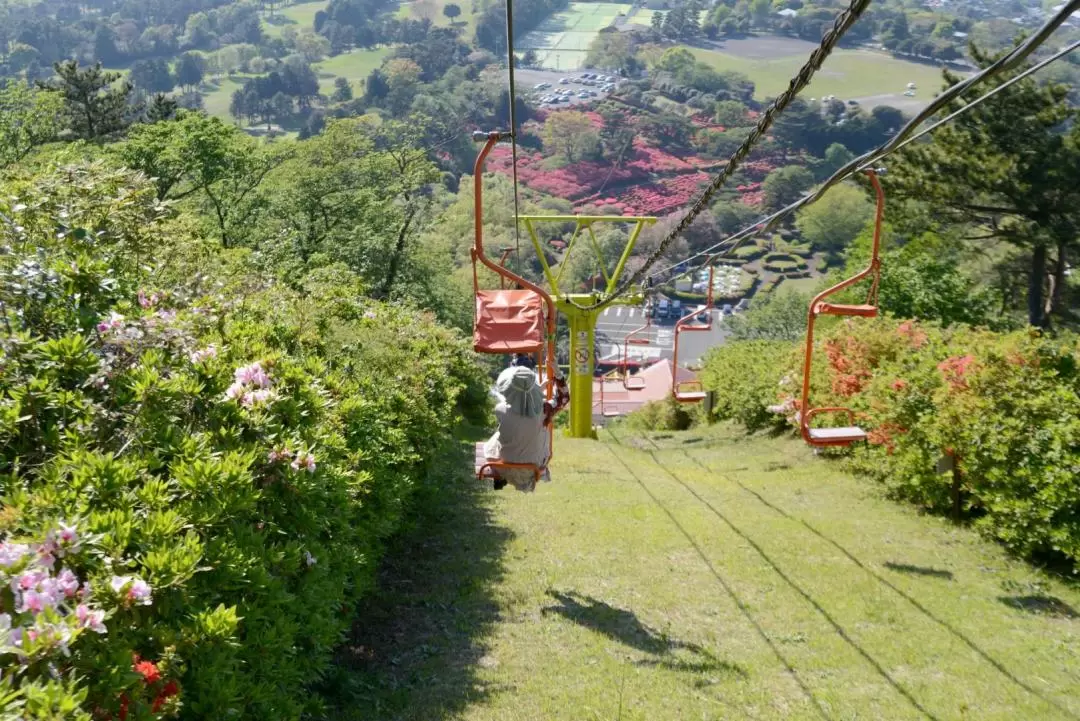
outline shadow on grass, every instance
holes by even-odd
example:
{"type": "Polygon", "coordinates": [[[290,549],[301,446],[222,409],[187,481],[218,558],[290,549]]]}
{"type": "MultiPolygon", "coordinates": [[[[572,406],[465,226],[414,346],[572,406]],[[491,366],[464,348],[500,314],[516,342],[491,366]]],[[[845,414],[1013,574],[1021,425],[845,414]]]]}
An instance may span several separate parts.
{"type": "MultiPolygon", "coordinates": [[[[336,721],[401,720],[434,721],[458,716],[463,709],[500,689],[480,682],[475,675],[487,650],[485,640],[501,612],[492,590],[504,573],[503,554],[512,532],[495,524],[489,492],[455,468],[451,479],[418,491],[417,509],[408,527],[388,548],[379,575],[377,589],[357,607],[355,625],[348,641],[340,648],[329,694],[334,707],[325,717],[336,721]]],[[[471,442],[467,461],[464,448],[446,463],[461,461],[458,468],[471,468],[471,442]]]]}
{"type": "Polygon", "coordinates": [[[890,562],[883,563],[885,568],[897,572],[935,578],[943,580],[953,580],[954,576],[952,572],[946,570],[901,563],[890,562]]]}
{"type": "Polygon", "coordinates": [[[1068,604],[1056,597],[1041,594],[1037,595],[1011,596],[1001,596],[998,600],[1012,608],[1037,615],[1047,616],[1070,619],[1080,618],[1080,614],[1068,604]]]}
{"type": "Polygon", "coordinates": [[[642,623],[632,611],[614,607],[603,601],[573,592],[562,592],[549,589],[547,593],[560,604],[542,609],[543,614],[555,613],[573,622],[602,634],[622,644],[656,657],[636,662],[640,666],[657,666],[674,670],[693,672],[725,672],[747,677],[747,672],[737,664],[719,659],[708,650],[696,644],[672,639],[642,623]],[[689,652],[694,658],[687,660],[681,659],[675,655],[679,650],[689,652]]]}
{"type": "MultiPolygon", "coordinates": [[[[909,603],[926,617],[966,645],[981,658],[997,670],[1002,676],[1029,693],[1055,708],[1068,718],[1080,719],[1077,715],[1017,676],[1000,661],[960,630],[932,611],[913,595],[906,592],[867,565],[844,546],[806,521],[787,512],[738,480],[710,468],[699,459],[687,453],[686,457],[708,473],[715,474],[736,485],[745,492],[753,496],[761,503],[783,517],[799,524],[816,536],[838,550],[854,564],[909,603]]],[[[930,576],[952,578],[952,574],[947,571],[891,562],[885,562],[885,566],[891,570],[930,576]]],[[[1016,603],[1014,607],[1021,608],[1020,600],[1046,596],[1038,595],[998,597],[1003,603],[1010,604],[1010,600],[1016,603]]],[[[1064,606],[1072,611],[1071,607],[1059,601],[1064,606]]]]}

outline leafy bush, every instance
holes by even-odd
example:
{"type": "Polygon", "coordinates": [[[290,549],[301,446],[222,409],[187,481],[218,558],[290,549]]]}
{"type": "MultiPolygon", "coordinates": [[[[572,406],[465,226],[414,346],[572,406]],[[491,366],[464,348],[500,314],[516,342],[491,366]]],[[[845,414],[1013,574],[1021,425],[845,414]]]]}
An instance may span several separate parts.
{"type": "Polygon", "coordinates": [[[384,539],[398,527],[413,489],[424,480],[463,412],[479,418],[486,409],[484,382],[464,341],[414,312],[364,301],[354,275],[332,267],[309,276],[294,291],[246,273],[234,256],[210,253],[185,231],[187,219],[168,220],[149,182],[140,176],[95,166],[70,168],[4,188],[0,293],[8,328],[0,369],[1,574],[28,585],[0,605],[21,635],[0,652],[4,701],[24,718],[215,718],[236,715],[294,720],[319,707],[307,688],[326,672],[332,652],[351,622],[350,605],[370,588],[384,539]],[[39,551],[33,561],[23,550],[29,542],[39,551]]]}
{"type": "Polygon", "coordinates": [[[702,381],[706,389],[715,393],[711,414],[714,419],[739,421],[751,431],[785,423],[785,419],[768,409],[778,404],[782,393],[793,381],[789,376],[778,382],[787,366],[792,352],[792,344],[781,341],[753,340],[734,342],[715,347],[705,355],[702,381]]]}
{"type": "Polygon", "coordinates": [[[763,248],[756,245],[744,245],[735,249],[732,254],[735,258],[750,261],[755,260],[765,255],[767,251],[763,248]]]}
{"type": "MultiPolygon", "coordinates": [[[[822,335],[813,368],[811,401],[814,407],[839,406],[852,408],[860,425],[869,431],[869,444],[853,448],[853,467],[885,484],[893,494],[933,511],[964,514],[983,532],[1024,556],[1062,555],[1075,562],[1080,555],[1080,489],[1075,482],[1075,469],[1080,466],[1080,344],[1074,334],[1052,339],[1029,330],[1004,334],[958,326],[948,329],[882,317],[874,321],[842,322],[822,335]]],[[[795,420],[799,402],[800,352],[794,344],[786,355],[781,347],[734,343],[711,352],[703,376],[707,387],[718,392],[717,416],[741,421],[752,429],[767,423],[760,410],[775,404],[777,413],[795,420]],[[777,403],[777,389],[787,389],[777,403]]]]}
{"type": "Polygon", "coordinates": [[[628,415],[623,422],[632,429],[645,430],[676,431],[686,430],[693,425],[693,417],[684,404],[678,401],[672,395],[661,401],[652,401],[645,404],[639,409],[628,415]]]}

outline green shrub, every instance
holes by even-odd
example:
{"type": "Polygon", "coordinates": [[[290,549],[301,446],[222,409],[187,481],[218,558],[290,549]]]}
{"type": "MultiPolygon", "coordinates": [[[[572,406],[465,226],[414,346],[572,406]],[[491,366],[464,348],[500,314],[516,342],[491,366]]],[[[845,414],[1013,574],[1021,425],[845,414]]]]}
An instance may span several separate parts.
{"type": "Polygon", "coordinates": [[[751,261],[766,255],[766,249],[755,245],[743,245],[735,249],[731,255],[736,259],[747,261],[751,261]]]}
{"type": "Polygon", "coordinates": [[[766,257],[763,265],[766,270],[781,273],[786,273],[803,270],[807,270],[808,265],[805,260],[785,253],[772,253],[766,257]]]}
{"type": "Polygon", "coordinates": [[[768,409],[780,403],[785,389],[790,395],[792,378],[783,376],[792,352],[792,344],[781,341],[754,340],[732,342],[712,348],[705,357],[702,378],[705,389],[714,392],[713,419],[739,421],[751,432],[772,425],[781,425],[786,422],[784,416],[768,409]]]}
{"type": "MultiPolygon", "coordinates": [[[[0,524],[8,556],[15,541],[40,541],[69,523],[78,535],[84,553],[64,555],[61,565],[89,584],[82,616],[100,607],[108,633],[79,633],[61,664],[58,646],[26,648],[43,662],[29,665],[7,648],[0,652],[5,704],[28,703],[20,718],[60,718],[48,709],[68,708],[63,718],[168,717],[297,719],[320,706],[307,689],[321,678],[352,619],[348,608],[371,587],[384,540],[399,526],[413,489],[424,480],[461,416],[482,417],[487,406],[483,379],[463,338],[436,326],[427,315],[365,301],[354,275],[329,268],[302,279],[295,291],[244,272],[233,256],[212,255],[184,233],[185,220],[167,221],[148,180],[96,167],[69,168],[4,190],[0,211],[12,222],[0,228],[10,252],[0,256],[5,321],[13,331],[4,342],[0,378],[0,488],[4,501],[0,524]]],[[[73,600],[55,603],[56,611],[15,615],[16,623],[71,623],[73,600]]],[[[0,561],[0,576],[22,571],[20,565],[0,561]]],[[[16,612],[5,596],[0,612],[16,612]]]]}
{"type": "MultiPolygon", "coordinates": [[[[986,534],[1025,556],[1062,555],[1075,562],[1080,556],[1080,488],[1075,481],[1075,469],[1080,467],[1080,344],[1073,334],[1051,339],[1029,330],[1005,334],[956,326],[945,331],[936,326],[882,319],[838,323],[821,335],[812,369],[812,407],[837,406],[852,408],[858,424],[869,431],[869,444],[855,447],[850,459],[854,468],[882,482],[894,495],[939,513],[961,513],[986,534]]],[[[718,393],[714,414],[758,428],[770,422],[764,410],[776,403],[779,414],[793,417],[798,405],[801,356],[798,345],[762,345],[733,343],[710,352],[703,376],[706,387],[718,393]]]]}
{"type": "Polygon", "coordinates": [[[671,431],[677,431],[686,430],[693,425],[693,415],[689,412],[684,404],[678,401],[672,395],[661,401],[652,401],[645,404],[639,409],[628,415],[623,422],[630,428],[638,430],[671,431]]]}

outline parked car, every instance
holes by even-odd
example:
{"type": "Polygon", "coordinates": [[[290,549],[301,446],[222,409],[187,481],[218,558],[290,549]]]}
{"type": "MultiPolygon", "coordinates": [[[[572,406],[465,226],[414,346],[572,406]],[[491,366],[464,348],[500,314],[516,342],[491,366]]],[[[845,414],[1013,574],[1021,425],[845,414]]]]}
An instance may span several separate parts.
{"type": "Polygon", "coordinates": [[[734,311],[732,304],[725,304],[722,309],[722,313],[725,315],[731,315],[734,311]]]}
{"type": "Polygon", "coordinates": [[[582,78],[578,77],[576,77],[571,79],[571,82],[577,84],[581,84],[584,82],[582,78]]]}
{"type": "Polygon", "coordinates": [[[680,318],[682,315],[682,303],[678,300],[674,300],[671,304],[671,313],[674,318],[680,318]]]}
{"type": "Polygon", "coordinates": [[[670,312],[670,302],[665,298],[661,298],[655,306],[655,314],[657,318],[663,319],[668,317],[670,312]]]}
{"type": "Polygon", "coordinates": [[[570,83],[570,79],[563,77],[565,78],[561,78],[558,82],[562,85],[565,85],[570,83]]]}
{"type": "Polygon", "coordinates": [[[745,298],[739,300],[735,307],[735,311],[746,311],[749,307],[749,299],[745,298]]]}
{"type": "Polygon", "coordinates": [[[551,84],[546,82],[541,82],[533,87],[537,90],[545,90],[551,87],[551,84]]]}
{"type": "Polygon", "coordinates": [[[709,323],[709,311],[708,306],[702,305],[698,307],[698,313],[696,316],[697,320],[702,323],[709,323]]]}

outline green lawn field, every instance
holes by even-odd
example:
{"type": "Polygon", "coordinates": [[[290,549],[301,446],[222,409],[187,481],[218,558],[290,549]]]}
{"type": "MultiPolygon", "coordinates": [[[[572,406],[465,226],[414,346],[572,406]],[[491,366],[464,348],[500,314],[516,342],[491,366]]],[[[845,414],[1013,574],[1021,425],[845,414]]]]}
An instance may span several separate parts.
{"type": "Polygon", "coordinates": [[[318,11],[327,9],[327,0],[314,0],[316,1],[298,3],[276,10],[274,14],[278,21],[270,21],[268,13],[264,13],[263,31],[268,37],[279,37],[284,27],[291,25],[298,30],[307,29],[313,29],[315,16],[318,11]],[[284,22],[279,21],[284,18],[284,22]]]}
{"type": "Polygon", "coordinates": [[[455,19],[453,26],[462,29],[462,38],[467,41],[471,40],[475,27],[476,15],[472,12],[473,4],[472,0],[409,0],[400,4],[396,14],[399,19],[418,19],[429,18],[435,26],[444,27],[449,27],[453,24],[443,13],[445,6],[449,4],[457,4],[462,13],[455,19]]]}
{"type": "MultiPolygon", "coordinates": [[[[320,93],[329,94],[333,92],[335,78],[346,77],[352,85],[355,94],[362,94],[364,81],[371,71],[380,66],[384,58],[391,52],[391,48],[384,47],[370,50],[356,50],[329,58],[313,66],[319,75],[320,93]]],[[[235,74],[204,85],[204,107],[209,114],[226,119],[230,119],[229,108],[233,92],[241,88],[248,76],[235,74]]]]}
{"type": "Polygon", "coordinates": [[[380,66],[386,56],[390,54],[392,48],[387,47],[365,50],[356,50],[328,58],[314,66],[320,77],[320,92],[325,93],[332,92],[335,77],[345,77],[352,83],[354,92],[360,95],[363,91],[363,82],[372,71],[380,66]]]}
{"type": "Polygon", "coordinates": [[[567,9],[554,14],[537,28],[520,39],[515,46],[518,51],[534,50],[542,67],[560,70],[574,70],[583,66],[588,48],[599,31],[613,24],[619,15],[628,13],[632,7],[628,4],[614,3],[572,3],[567,9]]]}
{"type": "Polygon", "coordinates": [[[484,491],[447,469],[447,478],[408,538],[398,541],[386,560],[379,591],[357,610],[360,619],[342,657],[351,692],[335,719],[402,721],[1069,721],[1080,714],[1080,589],[1011,558],[971,530],[887,500],[872,483],[845,474],[840,463],[823,460],[793,437],[753,436],[727,426],[682,433],[637,435],[616,427],[596,441],[556,438],[551,482],[531,494],[484,491]]]}
{"type": "MultiPolygon", "coordinates": [[[[942,80],[941,71],[933,66],[897,59],[885,54],[862,50],[835,50],[815,76],[814,82],[801,94],[806,97],[819,97],[832,94],[844,99],[899,93],[903,93],[909,81],[916,83],[922,96],[927,97],[940,88],[942,80]]],[[[807,58],[802,54],[761,59],[741,57],[711,50],[692,48],[691,52],[700,60],[721,71],[738,71],[749,77],[756,84],[756,97],[761,98],[776,96],[787,87],[792,76],[807,58]]]]}

